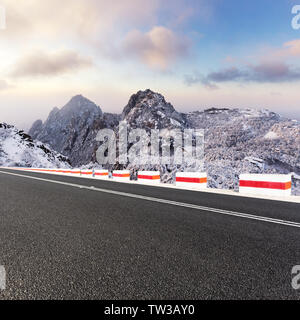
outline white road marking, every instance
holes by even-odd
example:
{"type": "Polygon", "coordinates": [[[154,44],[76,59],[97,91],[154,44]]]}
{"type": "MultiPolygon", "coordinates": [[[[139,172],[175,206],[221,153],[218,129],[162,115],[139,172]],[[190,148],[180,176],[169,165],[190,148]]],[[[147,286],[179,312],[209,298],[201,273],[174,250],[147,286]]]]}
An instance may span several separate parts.
{"type": "Polygon", "coordinates": [[[210,212],[225,215],[254,220],[276,224],[288,226],[298,228],[300,228],[300,223],[284,220],[255,215],[237,212],[208,207],[191,204],[169,200],[151,197],[135,194],[104,189],[100,188],[92,187],[76,184],[54,180],[41,178],[25,175],[8,172],[0,171],[3,174],[21,177],[35,180],[53,183],[93,191],[121,196],[138,199],[159,203],[188,208],[198,210],[210,212]]]}
{"type": "Polygon", "coordinates": [[[2,290],[2,291],[6,289],[6,270],[4,266],[0,266],[0,290],[2,290]]]}

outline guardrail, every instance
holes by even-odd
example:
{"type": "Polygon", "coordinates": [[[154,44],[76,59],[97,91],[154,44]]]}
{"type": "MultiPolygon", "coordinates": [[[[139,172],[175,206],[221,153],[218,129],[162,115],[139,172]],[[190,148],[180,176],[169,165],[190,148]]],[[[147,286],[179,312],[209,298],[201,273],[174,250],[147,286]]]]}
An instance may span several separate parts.
{"type": "Polygon", "coordinates": [[[116,170],[118,171],[113,171],[112,176],[113,179],[117,181],[130,181],[130,171],[128,170],[116,170]]]}
{"type": "MultiPolygon", "coordinates": [[[[285,175],[283,174],[241,174],[239,180],[239,193],[249,195],[262,195],[284,197],[292,195],[292,174],[285,175]]],[[[10,169],[60,175],[66,175],[70,176],[100,179],[111,179],[120,182],[131,182],[131,174],[129,170],[116,170],[111,173],[107,170],[85,169],[66,169],[30,168],[8,168],[10,169]]],[[[208,180],[206,172],[178,172],[176,175],[176,187],[198,190],[199,189],[203,190],[208,188],[207,187],[208,180]]],[[[147,184],[159,185],[161,182],[161,176],[159,171],[139,171],[137,175],[138,183],[147,184]]]]}
{"type": "Polygon", "coordinates": [[[240,187],[239,189],[240,193],[252,194],[259,195],[282,196],[291,196],[292,192],[292,174],[287,175],[279,174],[268,174],[270,175],[262,174],[244,174],[240,176],[240,187]]]}
{"type": "Polygon", "coordinates": [[[159,184],[161,183],[161,179],[160,172],[158,171],[139,171],[137,177],[139,182],[140,182],[148,184],[159,184]]]}
{"type": "Polygon", "coordinates": [[[177,173],[176,174],[176,186],[183,187],[201,188],[199,189],[207,188],[207,173],[203,172],[179,172],[177,173]]]}

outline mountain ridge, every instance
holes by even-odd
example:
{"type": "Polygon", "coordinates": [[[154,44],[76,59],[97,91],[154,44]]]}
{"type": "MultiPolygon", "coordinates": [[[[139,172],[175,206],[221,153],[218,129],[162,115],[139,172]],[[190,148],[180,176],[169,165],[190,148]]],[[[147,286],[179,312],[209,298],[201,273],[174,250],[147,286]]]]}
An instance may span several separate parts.
{"type": "MultiPolygon", "coordinates": [[[[95,140],[98,130],[106,128],[114,129],[117,134],[120,120],[126,120],[130,128],[155,129],[178,129],[182,130],[192,128],[205,130],[205,169],[209,175],[209,187],[238,189],[238,177],[240,173],[284,173],[295,172],[298,176],[300,172],[300,160],[299,156],[300,136],[300,125],[298,121],[287,119],[276,113],[265,109],[244,109],[214,108],[186,113],[180,113],[160,94],[147,89],[131,96],[128,103],[124,108],[122,114],[92,113],[82,113],[80,118],[76,117],[61,119],[62,115],[58,111],[53,120],[44,123],[36,122],[29,132],[37,139],[48,143],[53,149],[70,158],[73,166],[96,166],[96,152],[100,144],[95,140]],[[61,122],[65,123],[63,134],[60,133],[61,128],[56,124],[61,122]]],[[[117,164],[110,169],[150,170],[161,169],[164,183],[173,181],[176,170],[197,170],[197,168],[171,165],[158,168],[150,165],[139,167],[133,164],[122,166],[117,164]]],[[[76,96],[71,99],[80,100],[82,96],[76,96]]]]}

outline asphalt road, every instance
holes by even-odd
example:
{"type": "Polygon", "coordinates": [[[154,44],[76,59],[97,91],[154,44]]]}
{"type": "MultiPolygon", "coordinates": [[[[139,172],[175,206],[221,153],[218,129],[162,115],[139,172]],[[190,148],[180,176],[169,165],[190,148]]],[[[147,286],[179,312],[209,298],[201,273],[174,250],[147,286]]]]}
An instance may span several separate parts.
{"type": "Polygon", "coordinates": [[[230,196],[206,193],[111,182],[0,169],[0,264],[5,267],[7,274],[6,290],[0,292],[0,299],[290,299],[300,299],[300,292],[293,289],[291,285],[292,278],[291,271],[294,265],[300,265],[300,225],[287,225],[262,220],[268,218],[300,223],[300,204],[230,196]],[[263,218],[259,220],[241,216],[227,215],[228,210],[263,218]],[[61,182],[55,183],[49,181],[32,179],[27,176],[61,182]],[[9,175],[2,172],[20,174],[24,176],[9,175]],[[200,209],[204,206],[214,210],[200,209]],[[103,192],[109,189],[116,193],[103,192]],[[222,213],[216,209],[227,210],[222,213]]]}

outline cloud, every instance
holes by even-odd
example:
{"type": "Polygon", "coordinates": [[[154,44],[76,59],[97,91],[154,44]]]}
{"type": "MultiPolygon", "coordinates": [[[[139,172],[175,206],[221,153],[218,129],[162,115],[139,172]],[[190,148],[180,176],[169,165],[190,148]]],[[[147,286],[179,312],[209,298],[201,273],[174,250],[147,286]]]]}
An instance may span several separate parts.
{"type": "Polygon", "coordinates": [[[133,28],[147,27],[159,24],[161,18],[166,26],[182,24],[186,21],[190,21],[191,17],[205,19],[210,19],[213,15],[214,9],[217,5],[218,0],[153,0],[149,1],[133,0],[116,0],[112,1],[102,0],[29,0],[25,1],[15,0],[1,0],[1,5],[6,7],[8,24],[7,33],[19,34],[23,36],[25,34],[29,36],[40,34],[47,36],[50,34],[56,37],[59,30],[59,36],[66,34],[81,35],[92,37],[96,35],[103,34],[116,29],[123,30],[129,30],[133,28]]]}
{"type": "Polygon", "coordinates": [[[11,75],[14,77],[24,77],[47,76],[54,76],[66,73],[88,67],[92,66],[92,62],[91,59],[80,56],[79,54],[73,51],[69,50],[62,50],[57,52],[49,53],[40,50],[36,50],[24,56],[17,62],[11,75]]]}
{"type": "Polygon", "coordinates": [[[192,75],[186,75],[185,80],[186,85],[192,85],[198,83],[202,83],[205,87],[210,88],[217,88],[217,84],[221,83],[232,82],[245,83],[245,82],[268,83],[272,83],[291,82],[300,80],[300,68],[293,67],[283,62],[276,61],[270,62],[263,62],[259,64],[253,65],[248,65],[247,67],[241,68],[233,67],[221,70],[216,72],[212,72],[206,75],[201,74],[196,72],[192,75]]]}
{"type": "Polygon", "coordinates": [[[220,83],[238,81],[245,80],[248,76],[249,75],[247,71],[242,71],[235,67],[233,67],[210,73],[206,76],[199,73],[200,72],[195,72],[194,74],[185,76],[185,83],[190,86],[194,84],[201,83],[207,88],[210,89],[218,89],[217,83],[220,83]]]}
{"type": "Polygon", "coordinates": [[[122,43],[122,50],[125,54],[138,59],[151,68],[162,70],[167,70],[170,66],[173,63],[178,59],[187,55],[191,44],[187,38],[180,36],[173,31],[165,27],[160,26],[156,26],[146,33],[142,33],[141,31],[135,30],[128,33],[122,43]]]}
{"type": "Polygon", "coordinates": [[[132,0],[114,0],[113,3],[105,0],[30,0],[26,1],[14,0],[0,0],[6,8],[7,16],[7,29],[1,34],[4,45],[12,44],[12,48],[16,54],[32,43],[54,48],[72,44],[85,50],[106,58],[121,62],[134,58],[155,69],[166,70],[175,61],[185,55],[191,41],[186,38],[181,32],[188,30],[183,27],[183,23],[191,23],[191,19],[204,19],[212,14],[212,0],[154,0],[150,1],[132,0]]]}
{"type": "Polygon", "coordinates": [[[300,57],[300,40],[299,39],[293,40],[284,43],[281,49],[273,49],[268,52],[268,57],[273,59],[292,58],[296,57],[294,58],[300,57]]]}
{"type": "Polygon", "coordinates": [[[218,88],[217,84],[229,82],[244,83],[250,82],[259,83],[284,83],[300,81],[300,68],[294,64],[300,56],[300,40],[297,39],[286,42],[279,48],[264,48],[264,50],[257,55],[253,56],[252,60],[259,61],[255,63],[247,63],[245,59],[238,59],[228,56],[224,59],[224,62],[232,64],[236,64],[240,63],[243,66],[237,67],[231,67],[208,73],[209,74],[202,74],[196,71],[192,74],[185,75],[184,82],[189,86],[199,83],[210,89],[216,89],[218,88]]]}
{"type": "Polygon", "coordinates": [[[0,78],[0,91],[10,88],[10,86],[6,80],[1,80],[0,78]]]}
{"type": "Polygon", "coordinates": [[[28,44],[32,47],[56,47],[82,48],[81,52],[86,51],[121,64],[129,60],[135,59],[156,70],[166,70],[176,61],[186,55],[191,43],[199,41],[200,30],[192,30],[198,21],[210,21],[214,15],[218,0],[153,0],[149,1],[133,0],[115,0],[111,2],[104,0],[29,0],[25,1],[15,0],[0,0],[2,5],[6,7],[7,19],[7,29],[1,35],[2,45],[10,48],[14,56],[27,49],[28,44]]]}
{"type": "Polygon", "coordinates": [[[16,0],[1,0],[1,4],[6,7],[7,17],[7,29],[5,34],[12,36],[30,37],[40,35],[49,38],[49,37],[60,38],[71,35],[77,38],[93,38],[111,31],[118,26],[118,27],[134,25],[143,26],[148,23],[155,23],[156,13],[159,9],[161,0],[144,1],[136,0],[114,0],[113,3],[105,0],[37,0],[24,1],[16,0]]]}
{"type": "Polygon", "coordinates": [[[300,80],[300,69],[294,66],[290,66],[284,62],[278,62],[266,62],[258,64],[259,65],[250,66],[250,71],[245,80],[251,81],[262,82],[283,82],[296,81],[300,80]]]}

